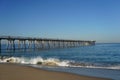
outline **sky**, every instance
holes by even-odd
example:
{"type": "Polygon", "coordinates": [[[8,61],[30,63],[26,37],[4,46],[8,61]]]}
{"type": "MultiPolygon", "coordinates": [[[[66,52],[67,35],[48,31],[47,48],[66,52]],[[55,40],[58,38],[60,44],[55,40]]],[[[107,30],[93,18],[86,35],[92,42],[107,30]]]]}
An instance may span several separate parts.
{"type": "Polygon", "coordinates": [[[33,37],[62,39],[66,39],[85,40],[95,40],[99,43],[114,43],[112,42],[119,43],[120,41],[120,0],[0,0],[0,36],[16,36],[33,37]]]}

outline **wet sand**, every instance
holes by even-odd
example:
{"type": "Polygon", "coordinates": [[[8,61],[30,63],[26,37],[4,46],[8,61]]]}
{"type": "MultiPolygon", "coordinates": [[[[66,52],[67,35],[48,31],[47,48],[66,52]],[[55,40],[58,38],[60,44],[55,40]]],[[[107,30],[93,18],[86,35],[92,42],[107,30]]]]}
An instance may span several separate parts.
{"type": "Polygon", "coordinates": [[[25,66],[13,64],[0,64],[0,80],[109,80],[111,79],[99,78],[94,77],[82,76],[69,73],[60,72],[50,71],[39,69],[25,66]]]}

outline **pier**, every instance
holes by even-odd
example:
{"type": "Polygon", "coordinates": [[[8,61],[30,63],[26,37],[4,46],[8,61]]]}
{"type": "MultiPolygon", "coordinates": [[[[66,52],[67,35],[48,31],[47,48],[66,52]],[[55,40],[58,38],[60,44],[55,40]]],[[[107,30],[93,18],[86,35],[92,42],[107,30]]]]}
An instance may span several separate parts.
{"type": "Polygon", "coordinates": [[[95,41],[91,41],[79,40],[71,40],[59,39],[55,39],[41,38],[24,37],[9,36],[0,36],[0,51],[1,53],[2,45],[2,41],[6,42],[4,44],[6,45],[6,49],[9,50],[25,49],[44,49],[59,48],[68,48],[75,47],[84,46],[95,45],[95,41]]]}

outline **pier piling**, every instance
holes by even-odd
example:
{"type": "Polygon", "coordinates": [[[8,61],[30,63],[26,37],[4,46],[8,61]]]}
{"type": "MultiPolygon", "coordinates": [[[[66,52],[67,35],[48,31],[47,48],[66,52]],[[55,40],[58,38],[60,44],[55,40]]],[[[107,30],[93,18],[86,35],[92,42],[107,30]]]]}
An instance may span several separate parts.
{"type": "Polygon", "coordinates": [[[0,40],[0,55],[1,53],[1,38],[0,40]]]}
{"type": "Polygon", "coordinates": [[[44,49],[59,48],[66,48],[75,47],[84,46],[95,45],[95,41],[91,41],[77,40],[71,40],[57,39],[46,39],[48,38],[45,39],[41,38],[37,38],[23,37],[8,36],[0,36],[0,53],[2,48],[2,43],[1,42],[2,40],[6,40],[7,42],[7,49],[9,50],[24,49],[44,49]]]}

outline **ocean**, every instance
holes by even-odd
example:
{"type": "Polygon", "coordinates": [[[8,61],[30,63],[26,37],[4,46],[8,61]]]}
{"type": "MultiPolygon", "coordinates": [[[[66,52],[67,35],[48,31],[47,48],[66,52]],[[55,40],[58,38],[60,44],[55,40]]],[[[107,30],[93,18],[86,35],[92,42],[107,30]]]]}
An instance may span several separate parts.
{"type": "Polygon", "coordinates": [[[30,66],[38,68],[43,68],[41,69],[56,71],[67,72],[76,74],[81,75],[94,76],[96,77],[111,78],[114,80],[120,80],[120,43],[96,43],[95,45],[89,46],[83,46],[71,48],[63,48],[57,49],[59,48],[53,49],[39,50],[35,49],[21,50],[11,51],[9,50],[5,50],[5,45],[2,45],[2,50],[0,54],[2,56],[7,56],[5,57],[1,57],[0,62],[1,63],[8,63],[6,62],[18,63],[26,66],[30,66]]]}

